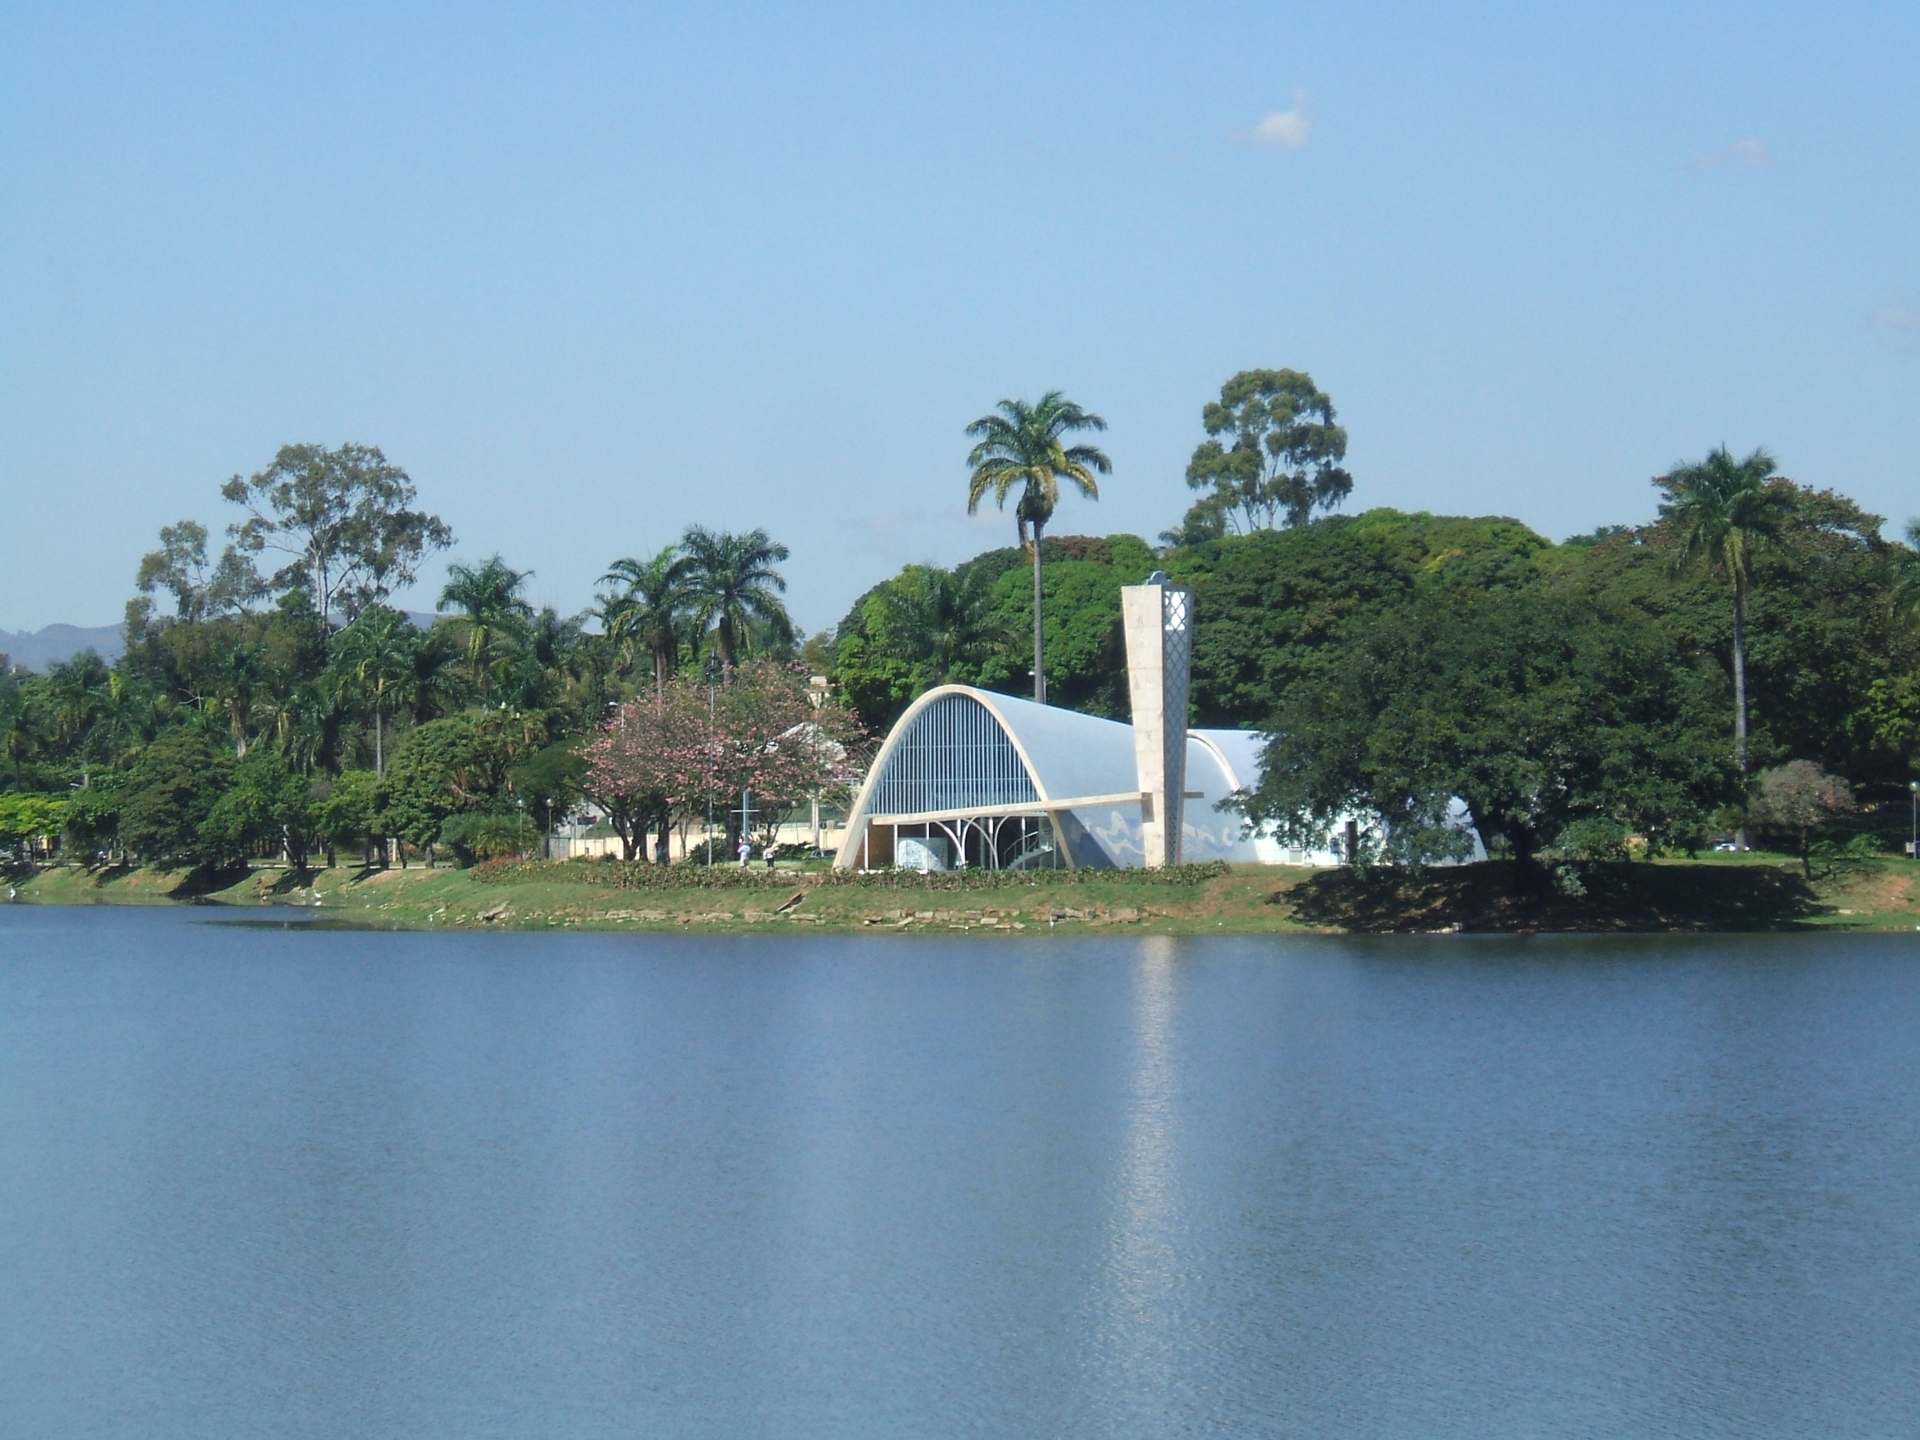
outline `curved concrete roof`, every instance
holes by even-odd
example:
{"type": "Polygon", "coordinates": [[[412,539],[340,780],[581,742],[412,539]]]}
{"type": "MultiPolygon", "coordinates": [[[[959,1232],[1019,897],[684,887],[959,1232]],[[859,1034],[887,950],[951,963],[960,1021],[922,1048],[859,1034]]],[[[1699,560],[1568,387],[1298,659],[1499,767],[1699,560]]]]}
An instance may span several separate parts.
{"type": "MultiPolygon", "coordinates": [[[[856,798],[838,864],[854,862],[881,776],[920,716],[945,696],[965,696],[991,715],[1024,764],[1040,802],[1033,808],[1070,809],[1069,833],[1083,838],[1085,852],[1075,856],[1075,863],[1133,864],[1141,861],[1137,776],[1131,725],[968,686],[948,685],[929,690],[912,704],[889,731],[856,798]],[[1076,799],[1095,803],[1071,807],[1076,799]]],[[[1184,801],[1183,850],[1186,859],[1264,859],[1236,814],[1217,810],[1218,801],[1257,782],[1259,748],[1264,739],[1256,731],[1189,731],[1185,790],[1199,794],[1184,801]]],[[[999,808],[1013,814],[1026,807],[1007,804],[999,808]]]]}

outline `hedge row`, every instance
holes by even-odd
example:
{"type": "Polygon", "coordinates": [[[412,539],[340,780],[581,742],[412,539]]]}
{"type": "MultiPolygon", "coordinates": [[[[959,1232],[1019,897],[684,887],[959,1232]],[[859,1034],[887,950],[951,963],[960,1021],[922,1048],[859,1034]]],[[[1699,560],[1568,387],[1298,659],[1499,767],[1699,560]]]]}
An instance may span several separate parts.
{"type": "MultiPolygon", "coordinates": [[[[605,859],[556,861],[498,860],[481,863],[470,873],[487,884],[508,884],[551,881],[602,886],[619,890],[712,889],[788,889],[813,885],[930,891],[986,891],[1047,885],[1068,886],[1113,880],[1116,872],[1105,870],[1006,871],[968,870],[923,873],[905,870],[866,872],[832,870],[815,872],[770,871],[761,866],[679,864],[668,866],[605,859]]],[[[1230,873],[1225,862],[1211,861],[1166,868],[1123,872],[1128,882],[1172,887],[1195,886],[1230,873]]]]}

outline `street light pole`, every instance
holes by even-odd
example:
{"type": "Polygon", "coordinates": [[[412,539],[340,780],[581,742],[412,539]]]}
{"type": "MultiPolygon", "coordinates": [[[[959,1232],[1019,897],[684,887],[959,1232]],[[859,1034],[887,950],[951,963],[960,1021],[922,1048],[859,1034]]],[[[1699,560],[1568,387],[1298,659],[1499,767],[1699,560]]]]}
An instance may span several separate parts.
{"type": "Polygon", "coordinates": [[[810,747],[816,783],[811,796],[812,849],[816,858],[821,852],[820,790],[818,783],[819,754],[818,715],[826,698],[829,682],[826,676],[811,676],[809,682],[809,699],[815,714],[810,737],[810,747]]]}
{"type": "MultiPolygon", "coordinates": [[[[712,760],[716,686],[718,675],[717,661],[710,655],[704,668],[709,694],[709,766],[712,760]]],[[[713,808],[712,777],[710,768],[707,801],[707,818],[705,842],[706,864],[711,869],[713,858],[712,852],[713,808]]]]}
{"type": "Polygon", "coordinates": [[[1913,814],[1912,843],[1909,848],[1910,857],[1920,860],[1920,780],[1914,780],[1909,782],[1913,814]]]}

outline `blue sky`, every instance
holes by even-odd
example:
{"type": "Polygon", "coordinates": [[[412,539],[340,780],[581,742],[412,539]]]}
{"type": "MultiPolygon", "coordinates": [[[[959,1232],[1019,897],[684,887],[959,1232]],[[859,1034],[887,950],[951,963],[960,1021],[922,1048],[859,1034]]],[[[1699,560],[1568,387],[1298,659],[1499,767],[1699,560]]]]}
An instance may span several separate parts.
{"type": "MultiPolygon", "coordinates": [[[[1915,513],[1920,429],[1920,6],[1553,7],[1173,6],[840,7],[60,5],[14,0],[0,56],[0,628],[115,619],[159,526],[184,516],[224,524],[218,485],[291,441],[375,443],[406,468],[472,560],[498,549],[563,611],[584,606],[608,560],[653,551],[691,524],[766,528],[792,547],[790,601],[805,627],[831,625],[857,593],[907,560],[951,561],[1012,538],[1010,515],[964,516],[964,424],[999,398],[1057,387],[1107,418],[1114,470],[1098,506],[1066,501],[1056,531],[1153,535],[1179,518],[1202,404],[1241,367],[1305,368],[1332,395],[1350,432],[1351,505],[1513,515],[1554,537],[1651,513],[1649,475],[1719,444],[1768,446],[1797,480],[1840,489],[1899,523],[1915,513]]],[[[410,599],[430,609],[438,563],[410,599]]]]}

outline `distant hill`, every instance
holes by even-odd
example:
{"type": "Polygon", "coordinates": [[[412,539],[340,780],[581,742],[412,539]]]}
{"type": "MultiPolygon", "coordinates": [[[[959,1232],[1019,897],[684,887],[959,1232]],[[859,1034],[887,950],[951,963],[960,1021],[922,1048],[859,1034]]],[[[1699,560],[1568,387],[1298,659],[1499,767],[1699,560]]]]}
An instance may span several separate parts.
{"type": "MultiPolygon", "coordinates": [[[[94,650],[110,664],[124,653],[124,626],[119,624],[91,627],[55,623],[33,632],[0,631],[0,653],[8,656],[12,664],[34,671],[43,671],[88,649],[94,650]]],[[[432,613],[407,611],[408,618],[420,629],[430,628],[438,617],[432,613]]]]}
{"type": "Polygon", "coordinates": [[[119,624],[106,626],[84,627],[56,622],[34,632],[16,632],[0,630],[0,652],[8,656],[13,664],[41,672],[88,649],[92,649],[108,662],[116,661],[124,651],[124,627],[119,624]]]}

